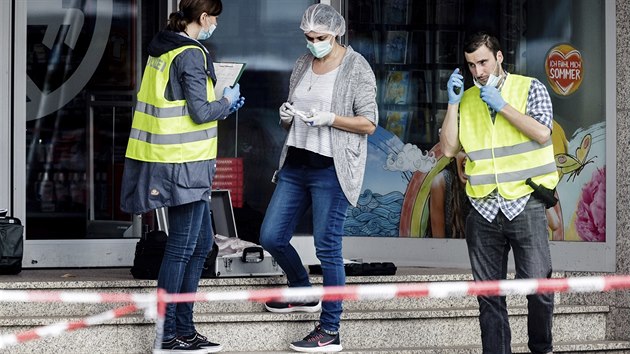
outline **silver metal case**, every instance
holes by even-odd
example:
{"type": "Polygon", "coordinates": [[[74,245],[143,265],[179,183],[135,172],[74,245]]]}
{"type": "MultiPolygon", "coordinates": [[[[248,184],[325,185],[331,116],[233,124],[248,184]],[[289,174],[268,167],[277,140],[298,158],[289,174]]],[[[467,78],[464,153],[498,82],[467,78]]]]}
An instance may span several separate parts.
{"type": "MultiPolygon", "coordinates": [[[[282,270],[273,257],[260,246],[245,248],[243,255],[239,254],[220,256],[216,259],[215,273],[216,277],[240,277],[263,276],[280,276],[284,274],[282,270]]],[[[213,228],[216,234],[232,237],[238,237],[229,190],[213,190],[211,198],[213,228]]]]}

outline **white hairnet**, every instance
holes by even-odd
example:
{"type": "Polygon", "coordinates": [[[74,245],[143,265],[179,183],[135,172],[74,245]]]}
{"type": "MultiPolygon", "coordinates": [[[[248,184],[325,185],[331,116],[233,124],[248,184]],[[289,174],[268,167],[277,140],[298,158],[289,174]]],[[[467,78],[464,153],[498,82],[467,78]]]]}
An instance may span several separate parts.
{"type": "Polygon", "coordinates": [[[346,29],[345,20],[332,6],[324,4],[316,4],[308,7],[302,18],[300,28],[306,33],[313,32],[330,34],[336,37],[345,34],[346,29]]]}

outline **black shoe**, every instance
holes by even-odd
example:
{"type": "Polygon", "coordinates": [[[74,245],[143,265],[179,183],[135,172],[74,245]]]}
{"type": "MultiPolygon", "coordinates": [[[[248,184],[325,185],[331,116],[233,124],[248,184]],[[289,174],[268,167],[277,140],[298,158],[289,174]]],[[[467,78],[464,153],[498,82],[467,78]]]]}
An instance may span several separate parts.
{"type": "Polygon", "coordinates": [[[205,350],[205,353],[213,353],[221,351],[224,348],[219,344],[208,341],[207,337],[206,337],[196,332],[189,336],[183,336],[178,339],[192,346],[193,348],[205,350]]]}
{"type": "Polygon", "coordinates": [[[178,338],[174,338],[167,341],[162,341],[162,349],[154,349],[153,354],[181,353],[196,354],[204,354],[208,351],[205,349],[194,348],[192,345],[185,342],[178,338]]]}
{"type": "Polygon", "coordinates": [[[321,301],[307,302],[277,302],[271,301],[265,303],[265,307],[267,311],[277,313],[305,312],[313,313],[321,310],[321,301]]]}
{"type": "Polygon", "coordinates": [[[313,331],[302,340],[290,344],[290,348],[296,351],[313,353],[318,352],[337,352],[343,349],[340,343],[339,333],[330,334],[330,332],[324,331],[318,324],[313,331]]]}

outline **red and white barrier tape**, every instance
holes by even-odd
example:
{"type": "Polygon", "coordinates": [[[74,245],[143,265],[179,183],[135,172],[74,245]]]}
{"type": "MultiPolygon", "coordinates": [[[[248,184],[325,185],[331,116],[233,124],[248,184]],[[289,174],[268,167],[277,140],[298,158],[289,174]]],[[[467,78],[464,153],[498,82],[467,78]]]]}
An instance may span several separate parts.
{"type": "Polygon", "coordinates": [[[162,289],[157,289],[157,301],[156,326],[156,330],[154,342],[154,352],[162,348],[162,343],[163,337],[167,303],[164,299],[167,293],[162,289]]]}
{"type": "Polygon", "coordinates": [[[139,294],[117,293],[97,293],[75,292],[41,291],[11,290],[0,290],[0,302],[49,302],[72,303],[134,303],[138,304],[150,302],[155,302],[156,294],[139,294]]]}
{"type": "MultiPolygon", "coordinates": [[[[630,275],[617,275],[611,276],[541,279],[524,279],[489,281],[451,281],[427,283],[382,284],[331,287],[277,288],[208,293],[164,294],[165,302],[192,302],[243,301],[261,302],[272,301],[300,301],[306,299],[320,299],[328,301],[341,300],[382,300],[400,297],[424,297],[439,298],[469,296],[529,295],[539,293],[564,292],[602,292],[614,290],[630,289],[630,275]]],[[[94,293],[0,290],[0,302],[58,302],[81,303],[122,303],[126,302],[139,304],[156,303],[156,294],[94,293]]]]}
{"type": "Polygon", "coordinates": [[[137,311],[140,308],[134,304],[107,311],[103,313],[87,317],[77,321],[63,322],[38,328],[20,333],[0,336],[0,349],[28,341],[41,338],[60,335],[67,331],[72,331],[91,326],[101,324],[105,322],[137,311]]]}
{"type": "Polygon", "coordinates": [[[321,299],[326,301],[345,300],[384,300],[402,297],[423,297],[440,298],[470,296],[487,296],[526,295],[557,292],[599,292],[624,289],[630,289],[630,276],[605,276],[599,277],[561,278],[551,279],[526,279],[470,282],[446,282],[407,284],[383,284],[333,287],[283,288],[228,292],[206,293],[172,294],[165,295],[165,302],[176,302],[249,301],[257,302],[276,301],[290,302],[321,299]]]}
{"type": "Polygon", "coordinates": [[[553,279],[527,279],[469,282],[447,282],[404,284],[383,284],[333,287],[281,288],[210,293],[166,294],[159,291],[157,295],[149,294],[82,293],[0,290],[0,302],[52,302],[97,303],[132,302],[133,304],[74,322],[67,322],[44,327],[14,335],[0,335],[0,349],[10,345],[46,336],[58,335],[66,331],[74,330],[101,323],[133,312],[140,308],[144,309],[146,315],[156,317],[153,313],[157,309],[157,333],[155,346],[159,346],[164,318],[164,307],[166,303],[231,301],[249,301],[253,302],[282,301],[289,302],[321,299],[326,301],[345,300],[385,300],[403,297],[424,297],[439,298],[473,296],[490,296],[525,295],[558,292],[582,293],[587,292],[603,292],[615,290],[630,289],[630,276],[601,276],[596,277],[561,278],[553,279]],[[160,308],[155,307],[156,301],[160,308]]]}

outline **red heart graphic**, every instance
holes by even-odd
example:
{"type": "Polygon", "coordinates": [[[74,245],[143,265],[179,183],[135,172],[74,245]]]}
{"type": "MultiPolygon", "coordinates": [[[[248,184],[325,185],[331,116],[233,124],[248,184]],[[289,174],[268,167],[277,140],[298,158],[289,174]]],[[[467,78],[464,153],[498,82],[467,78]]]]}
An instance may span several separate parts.
{"type": "Polygon", "coordinates": [[[554,48],[548,55],[546,64],[548,77],[551,83],[556,86],[558,93],[565,95],[572,93],[580,84],[582,80],[582,60],[580,52],[574,49],[571,50],[566,53],[558,48],[554,48]]]}

